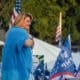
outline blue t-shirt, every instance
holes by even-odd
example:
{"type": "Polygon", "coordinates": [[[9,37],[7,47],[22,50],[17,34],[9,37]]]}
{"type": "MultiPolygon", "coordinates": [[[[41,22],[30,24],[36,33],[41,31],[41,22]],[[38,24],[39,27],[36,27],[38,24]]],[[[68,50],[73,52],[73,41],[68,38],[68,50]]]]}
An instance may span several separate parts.
{"type": "Polygon", "coordinates": [[[27,34],[26,30],[19,27],[13,27],[13,28],[9,30],[6,37],[5,44],[3,49],[2,58],[2,80],[28,80],[30,72],[31,72],[32,64],[32,56],[31,47],[25,46],[24,44],[26,39],[27,41],[29,38],[28,34],[27,34]]]}

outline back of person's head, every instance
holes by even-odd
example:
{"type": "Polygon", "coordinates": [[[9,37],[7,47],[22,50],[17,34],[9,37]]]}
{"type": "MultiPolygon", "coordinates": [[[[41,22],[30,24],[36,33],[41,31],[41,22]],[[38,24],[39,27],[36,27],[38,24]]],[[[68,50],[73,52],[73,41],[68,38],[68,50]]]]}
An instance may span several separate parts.
{"type": "Polygon", "coordinates": [[[20,15],[19,13],[15,20],[14,25],[18,25],[18,23],[22,20],[23,16],[24,15],[20,13],[20,15]]]}

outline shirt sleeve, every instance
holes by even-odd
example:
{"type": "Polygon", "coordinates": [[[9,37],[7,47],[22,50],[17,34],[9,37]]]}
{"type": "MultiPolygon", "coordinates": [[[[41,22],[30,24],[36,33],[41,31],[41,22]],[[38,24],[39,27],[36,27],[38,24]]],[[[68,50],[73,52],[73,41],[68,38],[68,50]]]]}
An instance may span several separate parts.
{"type": "Polygon", "coordinates": [[[23,31],[19,32],[17,34],[17,46],[18,48],[22,48],[24,45],[25,41],[29,39],[29,37],[27,33],[23,31]]]}

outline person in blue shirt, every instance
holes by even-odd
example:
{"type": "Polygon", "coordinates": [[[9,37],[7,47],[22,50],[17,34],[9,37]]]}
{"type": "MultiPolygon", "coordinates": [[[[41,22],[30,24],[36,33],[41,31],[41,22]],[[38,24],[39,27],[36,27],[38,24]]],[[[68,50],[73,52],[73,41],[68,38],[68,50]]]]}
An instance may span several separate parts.
{"type": "Polygon", "coordinates": [[[7,33],[7,34],[6,38],[5,43],[2,54],[2,80],[29,80],[30,72],[31,74],[32,64],[32,54],[31,50],[34,44],[34,41],[32,35],[29,34],[30,27],[32,20],[32,16],[29,14],[19,14],[16,19],[14,25],[7,33]]]}

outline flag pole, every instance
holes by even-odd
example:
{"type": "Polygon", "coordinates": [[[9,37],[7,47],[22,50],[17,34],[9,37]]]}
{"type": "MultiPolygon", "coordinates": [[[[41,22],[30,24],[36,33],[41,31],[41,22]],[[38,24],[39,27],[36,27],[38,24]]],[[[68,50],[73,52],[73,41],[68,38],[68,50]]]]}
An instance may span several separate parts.
{"type": "Polygon", "coordinates": [[[59,23],[60,21],[60,31],[61,33],[59,41],[59,48],[63,47],[62,46],[62,13],[60,11],[59,23]]]}

